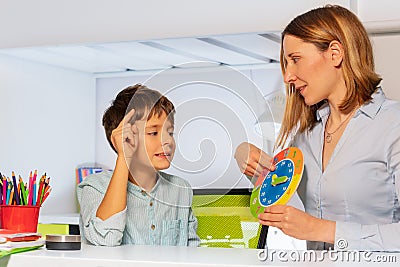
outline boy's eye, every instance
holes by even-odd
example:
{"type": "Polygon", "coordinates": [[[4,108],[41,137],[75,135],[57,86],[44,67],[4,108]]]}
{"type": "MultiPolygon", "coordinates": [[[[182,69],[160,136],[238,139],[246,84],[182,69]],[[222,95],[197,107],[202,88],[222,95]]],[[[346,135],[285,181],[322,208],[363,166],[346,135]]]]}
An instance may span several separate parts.
{"type": "Polygon", "coordinates": [[[155,131],[151,132],[148,132],[148,135],[155,136],[157,135],[157,132],[155,131]]]}
{"type": "Polygon", "coordinates": [[[174,136],[174,132],[169,132],[169,135],[173,137],[174,136]]]}
{"type": "Polygon", "coordinates": [[[293,57],[292,60],[295,64],[296,63],[299,61],[299,58],[295,57],[293,57]]]}

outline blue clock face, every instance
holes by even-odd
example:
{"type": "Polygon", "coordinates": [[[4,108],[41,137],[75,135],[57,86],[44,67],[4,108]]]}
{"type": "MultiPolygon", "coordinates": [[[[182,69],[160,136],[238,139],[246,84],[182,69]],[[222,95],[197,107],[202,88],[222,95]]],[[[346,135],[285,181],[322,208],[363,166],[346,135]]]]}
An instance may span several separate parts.
{"type": "Polygon", "coordinates": [[[292,159],[284,159],[279,162],[275,164],[276,168],[275,171],[268,173],[260,187],[259,198],[260,204],[265,207],[273,204],[278,201],[288,188],[294,173],[294,165],[292,159]]]}

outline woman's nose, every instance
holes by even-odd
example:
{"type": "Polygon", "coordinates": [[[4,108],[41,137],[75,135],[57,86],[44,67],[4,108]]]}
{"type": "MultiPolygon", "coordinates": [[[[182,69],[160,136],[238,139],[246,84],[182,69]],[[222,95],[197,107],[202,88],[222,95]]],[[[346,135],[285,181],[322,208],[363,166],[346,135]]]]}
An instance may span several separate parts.
{"type": "Polygon", "coordinates": [[[171,133],[165,133],[162,135],[162,139],[161,141],[163,145],[167,144],[171,144],[171,143],[173,139],[173,137],[169,134],[171,133]]]}
{"type": "Polygon", "coordinates": [[[290,69],[286,69],[284,76],[284,82],[288,84],[293,83],[294,83],[297,78],[297,77],[290,69]]]}

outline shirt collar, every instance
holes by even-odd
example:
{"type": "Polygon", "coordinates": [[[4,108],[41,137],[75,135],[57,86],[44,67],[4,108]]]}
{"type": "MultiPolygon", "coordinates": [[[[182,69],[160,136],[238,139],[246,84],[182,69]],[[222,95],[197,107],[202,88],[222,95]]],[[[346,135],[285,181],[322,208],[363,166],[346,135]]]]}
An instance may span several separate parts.
{"type": "Polygon", "coordinates": [[[381,87],[378,87],[376,91],[372,96],[372,100],[370,101],[369,101],[362,106],[360,108],[361,112],[362,112],[372,119],[374,119],[377,114],[379,111],[385,99],[385,96],[381,87]]]}
{"type": "Polygon", "coordinates": [[[317,121],[321,121],[322,118],[328,115],[329,115],[330,111],[330,109],[327,101],[325,101],[325,103],[316,111],[316,115],[317,121]]]}
{"type": "MultiPolygon", "coordinates": [[[[372,98],[371,100],[365,103],[358,109],[373,120],[379,111],[385,99],[385,96],[381,87],[378,87],[376,91],[373,93],[372,98]]],[[[330,110],[329,106],[327,102],[325,102],[316,112],[316,115],[317,121],[321,121],[322,118],[330,114],[330,110]]]]}
{"type": "Polygon", "coordinates": [[[159,186],[159,184],[163,182],[164,179],[160,179],[160,172],[157,172],[157,174],[156,179],[157,179],[156,183],[153,188],[152,188],[150,192],[147,192],[141,187],[132,183],[133,182],[128,182],[128,190],[136,194],[136,195],[140,195],[147,194],[147,193],[154,194],[157,190],[159,186]]]}

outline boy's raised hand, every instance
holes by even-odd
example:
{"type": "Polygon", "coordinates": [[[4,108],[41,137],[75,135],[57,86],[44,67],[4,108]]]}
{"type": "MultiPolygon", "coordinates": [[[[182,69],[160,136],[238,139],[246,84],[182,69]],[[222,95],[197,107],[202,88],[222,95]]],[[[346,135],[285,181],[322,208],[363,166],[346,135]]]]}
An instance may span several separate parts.
{"type": "Polygon", "coordinates": [[[138,141],[138,128],[133,124],[131,124],[131,120],[134,115],[135,110],[133,109],[127,113],[123,119],[119,124],[117,128],[112,131],[111,138],[112,143],[118,154],[118,156],[123,156],[126,160],[130,161],[137,149],[138,141]]]}

